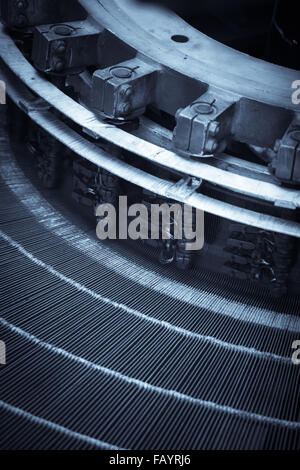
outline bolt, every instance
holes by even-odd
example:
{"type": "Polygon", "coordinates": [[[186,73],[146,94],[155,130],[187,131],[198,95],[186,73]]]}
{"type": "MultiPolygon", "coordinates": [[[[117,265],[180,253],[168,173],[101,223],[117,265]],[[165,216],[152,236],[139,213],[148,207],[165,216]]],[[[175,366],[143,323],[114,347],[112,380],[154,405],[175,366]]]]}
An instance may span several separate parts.
{"type": "Polygon", "coordinates": [[[129,114],[129,113],[131,110],[131,106],[128,102],[127,104],[124,104],[123,109],[124,114],[129,114]]]}
{"type": "Polygon", "coordinates": [[[62,72],[62,71],[64,68],[64,63],[60,60],[59,60],[55,62],[54,65],[54,70],[57,72],[62,72]]]}
{"type": "Polygon", "coordinates": [[[18,16],[16,21],[17,25],[17,26],[22,27],[26,26],[28,23],[28,21],[25,15],[21,14],[19,15],[18,16]]]}
{"type": "Polygon", "coordinates": [[[121,96],[122,96],[126,98],[130,98],[133,94],[133,90],[132,86],[128,85],[124,85],[120,87],[120,92],[121,96]]]}
{"type": "Polygon", "coordinates": [[[206,144],[205,147],[205,152],[209,153],[213,153],[217,151],[218,147],[218,142],[212,139],[209,139],[206,144]]]}
{"type": "Polygon", "coordinates": [[[121,107],[120,105],[120,110],[119,112],[120,116],[124,116],[129,114],[131,111],[131,105],[128,103],[124,103],[121,107]]]}
{"type": "Polygon", "coordinates": [[[61,55],[65,53],[66,49],[66,43],[63,41],[56,41],[54,44],[54,50],[57,54],[61,55]]]}
{"type": "Polygon", "coordinates": [[[212,121],[209,125],[208,131],[209,133],[212,137],[216,137],[219,133],[221,128],[220,123],[219,123],[216,121],[212,121]]]}
{"type": "Polygon", "coordinates": [[[27,1],[22,0],[18,0],[16,5],[19,10],[24,9],[27,7],[27,1]]]}
{"type": "Polygon", "coordinates": [[[281,144],[281,140],[279,139],[278,138],[275,142],[274,147],[274,149],[273,147],[275,153],[277,153],[279,151],[281,144]]]}

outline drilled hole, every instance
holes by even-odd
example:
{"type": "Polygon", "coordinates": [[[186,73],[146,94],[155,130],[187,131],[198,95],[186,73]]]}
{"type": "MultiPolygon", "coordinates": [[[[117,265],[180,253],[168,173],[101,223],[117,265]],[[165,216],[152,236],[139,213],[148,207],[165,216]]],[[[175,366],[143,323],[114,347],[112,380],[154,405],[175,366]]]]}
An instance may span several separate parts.
{"type": "Polygon", "coordinates": [[[170,38],[174,41],[180,43],[185,43],[189,41],[189,38],[187,36],[183,35],[174,35],[170,38]]]}

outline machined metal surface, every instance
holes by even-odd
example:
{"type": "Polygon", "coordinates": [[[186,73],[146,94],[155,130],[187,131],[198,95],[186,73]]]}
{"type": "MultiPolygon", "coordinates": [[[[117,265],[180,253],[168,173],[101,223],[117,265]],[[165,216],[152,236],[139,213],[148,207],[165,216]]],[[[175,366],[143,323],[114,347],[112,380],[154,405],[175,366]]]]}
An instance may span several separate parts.
{"type": "Polygon", "coordinates": [[[95,114],[75,102],[39,75],[23,57],[9,37],[2,31],[0,38],[3,46],[0,56],[17,76],[22,77],[22,81],[49,104],[82,127],[84,131],[96,138],[103,138],[125,149],[145,158],[168,167],[177,169],[185,174],[204,179],[226,187],[231,190],[239,192],[274,202],[284,207],[295,208],[299,206],[300,197],[298,191],[280,188],[274,184],[263,183],[232,174],[198,162],[187,160],[171,152],[137,138],[113,126],[99,120],[95,114]]]}
{"type": "MultiPolygon", "coordinates": [[[[232,206],[226,203],[215,200],[199,194],[192,194],[187,197],[187,193],[181,193],[180,188],[169,182],[163,180],[131,167],[100,150],[96,146],[85,141],[81,137],[58,120],[48,111],[44,110],[45,105],[40,103],[36,104],[35,100],[31,101],[26,101],[24,91],[15,95],[15,91],[8,81],[7,81],[11,95],[15,102],[27,110],[29,116],[47,131],[73,151],[98,166],[104,167],[106,170],[152,192],[187,203],[192,206],[219,216],[264,229],[287,234],[295,237],[300,238],[300,224],[290,221],[286,221],[274,217],[256,213],[252,211],[232,206]],[[41,106],[42,110],[37,109],[41,106]]],[[[154,159],[155,160],[156,154],[159,159],[159,163],[162,164],[160,152],[156,151],[154,159]]],[[[106,135],[107,126],[103,123],[102,132],[106,135]]],[[[182,171],[178,161],[174,168],[182,171]]],[[[109,128],[118,132],[123,132],[113,127],[109,128]]],[[[266,189],[269,183],[261,183],[266,189]]],[[[123,139],[122,144],[126,149],[126,143],[123,139]]],[[[218,171],[208,166],[208,170],[218,171]]],[[[174,154],[174,158],[182,159],[174,154]]],[[[193,174],[193,176],[201,176],[199,174],[193,174]]],[[[290,193],[295,196],[294,190],[290,193]]],[[[148,158],[152,157],[148,154],[146,154],[148,158]]],[[[240,177],[237,177],[238,182],[240,177]]]]}

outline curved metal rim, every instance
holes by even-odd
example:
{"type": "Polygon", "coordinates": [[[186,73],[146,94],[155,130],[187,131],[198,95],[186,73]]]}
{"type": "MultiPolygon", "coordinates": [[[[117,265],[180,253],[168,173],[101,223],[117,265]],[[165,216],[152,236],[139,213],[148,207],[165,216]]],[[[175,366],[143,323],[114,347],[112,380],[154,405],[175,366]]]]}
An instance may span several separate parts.
{"type": "Polygon", "coordinates": [[[117,159],[84,138],[70,128],[46,108],[44,102],[37,104],[35,99],[24,85],[14,77],[9,76],[1,70],[0,76],[5,79],[10,97],[22,110],[26,110],[28,116],[52,136],[78,155],[94,164],[127,181],[163,197],[173,199],[190,205],[200,210],[205,211],[223,218],[239,222],[265,230],[285,234],[293,237],[300,238],[300,224],[234,206],[200,194],[193,194],[186,198],[182,193],[177,185],[173,183],[154,176],[133,167],[117,159]]]}
{"type": "Polygon", "coordinates": [[[125,42],[139,53],[159,64],[179,73],[215,88],[223,89],[236,95],[277,106],[299,111],[299,107],[292,103],[292,82],[299,78],[299,72],[264,61],[239,52],[210,38],[189,25],[176,15],[162,9],[142,7],[132,0],[78,0],[91,17],[98,22],[113,34],[117,32],[118,38],[125,42]],[[174,43],[171,38],[173,34],[183,34],[189,38],[188,43],[174,43]],[[219,67],[216,73],[216,63],[219,67]]]}
{"type": "Polygon", "coordinates": [[[40,75],[29,63],[18,49],[11,38],[5,33],[3,26],[0,30],[0,39],[2,46],[0,53],[1,58],[11,71],[36,94],[42,98],[58,111],[78,125],[88,134],[97,139],[101,138],[108,141],[121,148],[157,164],[172,170],[178,171],[186,175],[196,177],[227,189],[231,191],[273,203],[278,206],[293,209],[300,207],[300,192],[298,191],[279,187],[273,184],[228,172],[201,162],[187,159],[128,133],[112,125],[99,120],[97,116],[70,98],[40,75]]]}

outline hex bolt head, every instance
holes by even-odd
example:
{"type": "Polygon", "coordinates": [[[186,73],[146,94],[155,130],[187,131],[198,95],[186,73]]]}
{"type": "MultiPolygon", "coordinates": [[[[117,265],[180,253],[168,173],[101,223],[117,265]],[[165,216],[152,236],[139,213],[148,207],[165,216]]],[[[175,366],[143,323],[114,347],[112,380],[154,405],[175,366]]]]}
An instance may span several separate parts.
{"type": "Polygon", "coordinates": [[[278,138],[275,142],[274,147],[274,149],[273,147],[275,153],[277,153],[279,151],[281,144],[281,140],[279,139],[278,138]]]}
{"type": "Polygon", "coordinates": [[[54,46],[54,50],[57,54],[62,55],[65,53],[66,49],[66,44],[63,40],[55,42],[54,46]]]}
{"type": "Polygon", "coordinates": [[[218,147],[218,142],[214,141],[213,139],[209,139],[206,144],[205,147],[205,152],[209,153],[213,153],[217,151],[218,147]]]}
{"type": "Polygon", "coordinates": [[[26,9],[28,5],[26,0],[18,0],[16,4],[16,6],[19,10],[24,9],[26,9]]]}
{"type": "Polygon", "coordinates": [[[128,98],[132,97],[133,93],[133,87],[129,85],[124,85],[120,87],[120,95],[123,97],[128,99],[128,98]]]}
{"type": "Polygon", "coordinates": [[[57,72],[62,72],[64,68],[64,64],[63,61],[59,60],[55,62],[54,65],[54,70],[57,72]]]}
{"type": "Polygon", "coordinates": [[[209,133],[212,137],[216,137],[219,133],[221,128],[220,123],[216,121],[212,121],[209,125],[208,131],[209,133]]]}
{"type": "Polygon", "coordinates": [[[128,103],[127,103],[123,105],[122,110],[122,114],[127,115],[131,112],[131,105],[128,103]]]}
{"type": "Polygon", "coordinates": [[[130,103],[122,103],[124,104],[120,104],[117,109],[117,115],[122,117],[127,116],[131,113],[132,109],[130,103]]]}
{"type": "Polygon", "coordinates": [[[21,14],[17,16],[17,21],[16,19],[17,26],[22,27],[26,26],[28,23],[27,17],[23,14],[21,14]]]}

